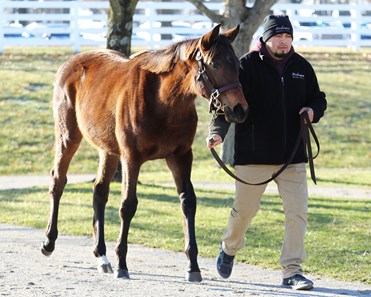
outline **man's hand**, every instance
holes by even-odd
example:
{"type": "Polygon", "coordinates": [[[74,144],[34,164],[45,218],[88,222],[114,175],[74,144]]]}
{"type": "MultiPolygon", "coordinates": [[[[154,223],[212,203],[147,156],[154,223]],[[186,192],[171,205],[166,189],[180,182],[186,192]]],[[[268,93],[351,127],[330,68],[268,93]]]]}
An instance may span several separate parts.
{"type": "Polygon", "coordinates": [[[222,139],[220,135],[216,134],[214,134],[210,136],[206,139],[206,141],[208,149],[214,148],[218,145],[222,143],[222,139]]]}
{"type": "Polygon", "coordinates": [[[312,109],[312,108],[307,107],[303,107],[299,112],[299,114],[303,114],[301,113],[306,112],[308,113],[308,116],[311,123],[313,121],[314,113],[312,109]]]}

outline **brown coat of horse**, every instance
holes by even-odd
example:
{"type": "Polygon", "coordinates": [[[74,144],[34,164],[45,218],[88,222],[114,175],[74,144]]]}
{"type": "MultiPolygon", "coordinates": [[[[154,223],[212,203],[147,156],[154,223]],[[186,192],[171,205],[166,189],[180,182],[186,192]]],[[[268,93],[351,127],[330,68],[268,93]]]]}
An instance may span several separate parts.
{"type": "Polygon", "coordinates": [[[42,249],[43,254],[49,255],[53,252],[58,234],[57,226],[59,203],[67,180],[66,176],[70,162],[84,137],[99,150],[100,163],[93,189],[94,227],[94,253],[98,260],[100,270],[104,272],[113,272],[106,255],[106,248],[104,238],[104,213],[109,191],[109,186],[120,159],[123,167],[122,200],[120,209],[121,227],[116,253],[118,258],[117,277],[130,278],[126,262],[127,240],[130,223],[135,214],[138,202],[136,193],[139,171],[142,164],[149,160],[165,158],[168,166],[172,172],[180,199],[185,221],[185,252],[189,259],[188,281],[201,281],[201,275],[197,261],[197,245],[195,235],[196,198],[190,178],[193,157],[191,148],[196,131],[197,117],[195,106],[195,96],[211,97],[211,105],[223,110],[228,121],[241,122],[247,117],[247,103],[238,82],[239,62],[233,50],[231,43],[238,33],[238,27],[219,35],[219,25],[200,38],[177,43],[163,50],[143,52],[129,59],[115,51],[107,50],[91,51],[75,55],[61,67],[57,74],[53,96],[56,143],[56,151],[49,190],[51,202],[50,216],[42,249]],[[210,96],[214,89],[220,89],[220,94],[210,96]]]}

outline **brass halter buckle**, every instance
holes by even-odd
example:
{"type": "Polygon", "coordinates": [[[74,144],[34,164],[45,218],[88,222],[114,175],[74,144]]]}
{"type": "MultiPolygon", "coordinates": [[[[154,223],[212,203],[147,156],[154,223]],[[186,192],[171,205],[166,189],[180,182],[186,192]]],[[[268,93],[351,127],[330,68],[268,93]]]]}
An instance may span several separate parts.
{"type": "Polygon", "coordinates": [[[224,112],[224,106],[220,100],[219,99],[220,93],[218,89],[214,89],[211,94],[209,101],[209,112],[212,113],[214,112],[216,115],[223,114],[224,112]]]}

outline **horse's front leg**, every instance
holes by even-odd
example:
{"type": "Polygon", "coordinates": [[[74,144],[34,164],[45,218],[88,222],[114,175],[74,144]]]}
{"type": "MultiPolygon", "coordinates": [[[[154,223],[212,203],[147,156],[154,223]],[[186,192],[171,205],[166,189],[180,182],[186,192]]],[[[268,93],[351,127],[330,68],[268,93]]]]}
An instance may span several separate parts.
{"type": "Polygon", "coordinates": [[[130,278],[129,274],[126,260],[128,248],[128,234],[130,226],[131,221],[134,216],[136,212],[138,203],[136,191],[139,173],[140,165],[136,162],[122,158],[121,160],[122,168],[122,200],[119,213],[120,213],[121,223],[120,234],[118,242],[116,249],[116,253],[118,260],[118,269],[116,273],[116,278],[130,278]]]}
{"type": "Polygon", "coordinates": [[[93,188],[93,203],[94,213],[93,222],[94,244],[94,254],[98,259],[98,270],[103,273],[113,273],[113,271],[110,263],[106,256],[106,248],[104,234],[104,227],[105,207],[108,200],[110,182],[114,175],[118,164],[119,157],[115,155],[111,155],[101,150],[100,153],[100,163],[96,179],[93,188]]]}
{"type": "Polygon", "coordinates": [[[190,179],[192,163],[193,157],[191,149],[184,155],[173,155],[166,158],[167,164],[172,172],[179,196],[184,217],[185,252],[189,260],[189,268],[187,274],[187,280],[193,282],[202,282],[202,277],[197,260],[198,250],[195,232],[195,225],[196,203],[197,205],[196,196],[190,179]]]}

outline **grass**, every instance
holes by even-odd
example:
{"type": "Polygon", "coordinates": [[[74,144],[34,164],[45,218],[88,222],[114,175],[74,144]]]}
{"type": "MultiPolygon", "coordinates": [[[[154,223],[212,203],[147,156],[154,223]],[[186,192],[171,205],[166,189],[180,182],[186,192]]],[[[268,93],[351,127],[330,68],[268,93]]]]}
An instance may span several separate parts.
{"type": "MultiPolygon", "coordinates": [[[[371,67],[371,49],[365,49],[357,53],[347,49],[324,49],[300,48],[296,50],[309,60],[316,71],[321,88],[327,93],[328,107],[325,117],[315,127],[321,143],[321,152],[315,163],[319,185],[371,189],[370,119],[371,100],[369,78],[371,67]]],[[[70,49],[64,48],[8,48],[0,58],[0,74],[2,81],[0,96],[0,175],[48,174],[52,164],[54,144],[52,109],[51,100],[54,76],[58,67],[73,54],[70,49]]],[[[308,232],[306,240],[308,258],[305,264],[306,272],[351,281],[361,281],[370,285],[370,200],[352,199],[347,200],[324,197],[311,197],[308,232]]],[[[173,181],[163,159],[144,164],[141,170],[139,192],[139,208],[131,227],[130,241],[137,243],[179,251],[183,249],[182,217],[174,188],[155,186],[163,182],[173,181]]],[[[283,232],[283,217],[280,199],[275,195],[265,195],[261,210],[247,233],[247,245],[238,256],[237,260],[273,269],[280,269],[278,261],[283,232]]],[[[234,193],[228,191],[196,189],[198,195],[197,234],[201,256],[214,257],[217,253],[218,243],[225,227],[234,193]]],[[[45,228],[49,211],[47,189],[38,187],[25,190],[0,191],[0,222],[45,228]]],[[[60,231],[68,234],[91,235],[92,207],[91,186],[85,185],[68,185],[62,200],[60,215],[60,231]]],[[[194,163],[192,177],[194,181],[232,182],[229,176],[215,166],[215,162],[204,145],[210,116],[207,112],[208,107],[205,99],[197,99],[199,123],[194,146],[194,163]]],[[[97,151],[84,141],[71,164],[69,173],[92,173],[96,171],[98,159],[97,151]]],[[[114,183],[106,214],[106,235],[108,240],[116,241],[119,227],[118,209],[120,186],[114,183]]]]}
{"type": "MultiPolygon", "coordinates": [[[[370,214],[371,201],[359,199],[331,199],[324,197],[310,197],[310,212],[306,242],[308,258],[304,265],[305,272],[350,281],[359,281],[371,285],[371,259],[369,242],[370,234],[370,214]]],[[[132,222],[128,242],[142,244],[147,246],[180,252],[184,247],[182,225],[183,219],[175,188],[142,183],[138,188],[139,206],[135,217],[132,222]]],[[[237,261],[257,265],[270,269],[281,269],[278,262],[283,235],[283,222],[284,218],[280,198],[276,195],[266,194],[263,199],[261,209],[246,235],[246,247],[241,250],[237,257],[237,261]]],[[[207,257],[215,257],[218,253],[218,245],[225,228],[229,213],[229,208],[233,200],[233,192],[222,190],[207,190],[196,188],[198,196],[198,205],[196,219],[196,230],[200,256],[207,257]]],[[[47,188],[37,187],[26,190],[16,190],[0,191],[1,221],[12,224],[32,226],[38,228],[46,228],[50,202],[46,198],[47,188]]],[[[92,207],[91,186],[87,184],[67,185],[60,207],[59,228],[62,233],[91,236],[93,211],[92,207]]],[[[117,241],[119,228],[120,184],[113,182],[110,197],[106,210],[105,233],[107,241],[117,241]]]]}
{"type": "Polygon", "coordinates": [[[327,52],[319,51],[310,53],[306,52],[304,54],[312,63],[317,73],[321,88],[326,92],[328,101],[328,109],[326,115],[317,128],[323,145],[322,156],[318,163],[321,167],[352,168],[370,168],[370,147],[371,137],[369,132],[371,127],[370,116],[371,103],[370,88],[367,76],[371,68],[371,52],[356,53],[348,51],[339,51],[327,52]],[[332,161],[323,159],[330,157],[332,161]]]}

